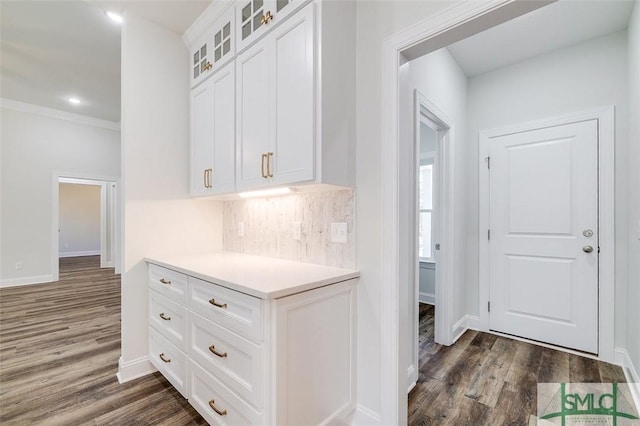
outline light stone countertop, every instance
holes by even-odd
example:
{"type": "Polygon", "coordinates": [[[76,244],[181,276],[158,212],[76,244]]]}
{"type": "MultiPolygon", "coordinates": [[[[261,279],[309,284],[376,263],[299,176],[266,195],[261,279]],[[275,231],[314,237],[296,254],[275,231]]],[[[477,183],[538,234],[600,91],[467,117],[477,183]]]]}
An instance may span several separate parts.
{"type": "Polygon", "coordinates": [[[203,254],[162,256],[144,258],[147,262],[226,287],[262,299],[275,299],[355,278],[361,276],[358,271],[251,255],[223,251],[203,254]]]}

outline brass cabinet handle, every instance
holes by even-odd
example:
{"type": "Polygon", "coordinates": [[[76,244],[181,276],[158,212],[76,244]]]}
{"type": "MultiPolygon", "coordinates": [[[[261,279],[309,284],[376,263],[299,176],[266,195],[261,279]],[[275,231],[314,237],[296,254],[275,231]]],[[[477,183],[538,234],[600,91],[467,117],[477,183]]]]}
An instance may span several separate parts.
{"type": "Polygon", "coordinates": [[[271,160],[273,157],[273,152],[268,152],[267,155],[267,176],[269,177],[273,177],[273,175],[271,171],[271,160]]]}
{"type": "Polygon", "coordinates": [[[272,12],[268,11],[266,13],[262,15],[261,19],[261,23],[264,25],[268,24],[273,18],[272,12]]]}
{"type": "Polygon", "coordinates": [[[171,284],[171,281],[167,280],[163,278],[159,280],[162,284],[169,285],[171,284]]]}
{"type": "Polygon", "coordinates": [[[171,361],[171,359],[165,358],[164,352],[163,354],[162,352],[159,356],[162,361],[166,363],[170,363],[171,361]]]}
{"type": "Polygon", "coordinates": [[[171,317],[166,317],[164,313],[160,313],[159,316],[162,319],[166,321],[172,320],[171,319],[171,317]]]}
{"type": "Polygon", "coordinates": [[[226,409],[222,410],[218,409],[215,405],[215,399],[214,401],[213,399],[209,401],[209,405],[215,412],[221,416],[223,416],[227,415],[227,413],[226,409]]]}
{"type": "Polygon", "coordinates": [[[212,176],[213,169],[206,169],[208,170],[207,179],[208,188],[212,188],[211,178],[212,176]]]}
{"type": "Polygon", "coordinates": [[[267,158],[267,154],[261,154],[261,175],[263,178],[267,178],[268,177],[265,173],[265,159],[267,158]]]}
{"type": "Polygon", "coordinates": [[[212,69],[212,64],[211,62],[207,62],[205,65],[205,70],[209,70],[212,69]]]}
{"type": "Polygon", "coordinates": [[[207,185],[207,177],[208,169],[205,169],[203,172],[203,181],[204,181],[203,183],[205,188],[209,187],[207,185]]]}
{"type": "Polygon", "coordinates": [[[215,350],[215,346],[214,345],[210,345],[208,349],[215,355],[221,358],[226,358],[228,354],[226,353],[228,352],[221,353],[215,350]]]}
{"type": "Polygon", "coordinates": [[[226,303],[222,304],[217,303],[214,298],[213,298],[209,300],[209,303],[219,308],[227,309],[227,305],[226,303]]]}

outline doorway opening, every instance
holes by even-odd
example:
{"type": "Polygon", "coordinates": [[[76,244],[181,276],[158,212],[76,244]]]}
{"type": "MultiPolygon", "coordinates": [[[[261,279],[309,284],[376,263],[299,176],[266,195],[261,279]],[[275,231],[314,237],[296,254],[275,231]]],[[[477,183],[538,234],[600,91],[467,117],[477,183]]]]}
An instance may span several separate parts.
{"type": "Polygon", "coordinates": [[[100,268],[115,268],[115,272],[119,274],[120,264],[119,260],[118,217],[117,211],[118,197],[118,183],[116,179],[102,178],[76,177],[70,174],[54,175],[53,196],[53,248],[52,266],[54,281],[59,280],[60,259],[89,256],[99,256],[100,268]]]}

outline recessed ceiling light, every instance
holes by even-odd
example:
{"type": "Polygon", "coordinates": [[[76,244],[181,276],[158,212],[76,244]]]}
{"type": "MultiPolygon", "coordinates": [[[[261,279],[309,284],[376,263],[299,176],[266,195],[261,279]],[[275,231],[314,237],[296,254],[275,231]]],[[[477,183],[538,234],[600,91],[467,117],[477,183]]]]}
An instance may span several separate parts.
{"type": "Polygon", "coordinates": [[[111,11],[107,11],[106,14],[110,19],[117,23],[121,23],[123,22],[123,18],[122,15],[119,14],[111,11]]]}
{"type": "Polygon", "coordinates": [[[77,105],[81,104],[81,100],[77,98],[73,97],[71,97],[67,100],[72,104],[77,105]]]}

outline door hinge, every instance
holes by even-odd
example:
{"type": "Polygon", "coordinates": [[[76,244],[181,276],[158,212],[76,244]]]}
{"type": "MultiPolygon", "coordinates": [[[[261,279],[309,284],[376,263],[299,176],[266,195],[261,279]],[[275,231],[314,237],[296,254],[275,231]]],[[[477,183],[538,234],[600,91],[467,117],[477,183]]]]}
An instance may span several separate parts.
{"type": "Polygon", "coordinates": [[[488,312],[490,312],[490,301],[488,301],[488,312]]]}
{"type": "Polygon", "coordinates": [[[490,157],[486,157],[487,168],[490,169],[490,157]]]}
{"type": "Polygon", "coordinates": [[[488,229],[487,233],[487,237],[489,241],[490,239],[490,229],[488,229]]]}

